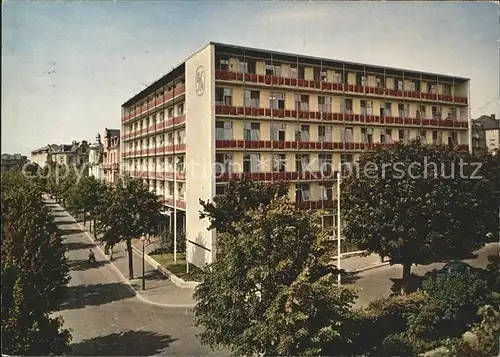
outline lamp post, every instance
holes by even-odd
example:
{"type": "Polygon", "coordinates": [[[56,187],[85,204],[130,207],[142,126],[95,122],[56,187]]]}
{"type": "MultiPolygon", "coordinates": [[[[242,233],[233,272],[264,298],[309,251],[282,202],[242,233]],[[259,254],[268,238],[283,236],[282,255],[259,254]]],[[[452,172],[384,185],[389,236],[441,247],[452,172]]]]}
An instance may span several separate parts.
{"type": "Polygon", "coordinates": [[[340,233],[341,235],[340,220],[341,216],[340,211],[341,206],[340,205],[340,183],[341,179],[340,172],[338,172],[337,175],[337,266],[338,272],[337,283],[339,288],[341,284],[341,274],[340,270],[341,258],[341,242],[340,233]]]}
{"type": "Polygon", "coordinates": [[[145,243],[146,239],[144,235],[142,235],[140,239],[142,243],[142,290],[144,290],[146,289],[145,284],[145,243]]]}

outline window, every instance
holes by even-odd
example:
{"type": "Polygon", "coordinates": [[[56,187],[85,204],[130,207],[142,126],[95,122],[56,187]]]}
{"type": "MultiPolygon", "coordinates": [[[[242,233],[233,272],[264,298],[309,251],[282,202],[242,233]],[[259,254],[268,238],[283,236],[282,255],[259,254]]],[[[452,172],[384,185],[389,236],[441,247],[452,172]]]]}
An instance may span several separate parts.
{"type": "Polygon", "coordinates": [[[251,140],[258,141],[260,137],[260,123],[245,123],[244,126],[244,140],[251,140]]]}
{"type": "Polygon", "coordinates": [[[239,72],[242,73],[248,73],[248,63],[243,61],[240,61],[239,64],[239,72]]]}
{"type": "Polygon", "coordinates": [[[408,143],[409,139],[409,135],[410,135],[409,129],[399,129],[398,132],[398,140],[404,143],[408,143]]]}
{"type": "Polygon", "coordinates": [[[173,172],[174,170],[173,157],[171,156],[169,156],[167,160],[167,172],[173,172]]]}
{"type": "Polygon", "coordinates": [[[184,140],[185,134],[184,130],[181,130],[177,131],[177,144],[179,145],[184,143],[184,140]]]}
{"type": "Polygon", "coordinates": [[[216,105],[224,105],[231,106],[232,104],[232,88],[216,88],[215,97],[216,105]]]}
{"type": "Polygon", "coordinates": [[[182,156],[177,156],[176,165],[176,171],[179,172],[184,172],[184,157],[182,156]]]}
{"type": "Polygon", "coordinates": [[[255,90],[245,90],[244,93],[244,106],[249,107],[255,108],[259,108],[260,106],[260,92],[255,90]]]}
{"type": "Polygon", "coordinates": [[[342,78],[342,73],[338,72],[335,72],[334,75],[334,83],[340,84],[343,83],[342,78]]]}
{"type": "Polygon", "coordinates": [[[331,142],[332,140],[332,126],[327,126],[322,125],[318,126],[318,141],[321,142],[331,142]]]}
{"type": "Polygon", "coordinates": [[[260,154],[252,154],[248,155],[244,155],[243,162],[243,169],[244,173],[256,173],[260,171],[260,154]]]}
{"type": "Polygon", "coordinates": [[[408,117],[409,107],[409,106],[410,105],[406,104],[399,103],[398,106],[399,117],[408,117]]]}
{"type": "Polygon", "coordinates": [[[286,124],[281,124],[271,123],[270,128],[270,136],[272,141],[285,141],[286,128],[286,124]]]}
{"type": "Polygon", "coordinates": [[[440,120],[442,116],[441,109],[441,107],[437,106],[433,106],[432,109],[432,115],[433,119],[435,119],[440,120]]]}
{"type": "Polygon", "coordinates": [[[180,182],[177,182],[178,193],[178,197],[182,199],[183,197],[184,199],[184,194],[185,192],[184,187],[184,183],[180,182]]]}
{"type": "Polygon", "coordinates": [[[156,125],[157,117],[157,116],[155,113],[152,117],[152,125],[156,125]]]}
{"type": "Polygon", "coordinates": [[[227,185],[225,184],[221,185],[216,185],[216,195],[221,195],[225,194],[227,189],[227,185]]]}
{"type": "Polygon", "coordinates": [[[305,142],[309,141],[309,125],[297,125],[295,136],[296,136],[296,141],[305,142]]]}
{"type": "Polygon", "coordinates": [[[308,111],[309,111],[309,95],[305,95],[295,94],[295,110],[308,111]]]}
{"type": "Polygon", "coordinates": [[[371,128],[361,128],[361,137],[362,143],[373,143],[373,129],[371,128]]]}
{"type": "Polygon", "coordinates": [[[418,118],[426,118],[426,106],[424,105],[417,105],[416,116],[418,118]]]}
{"type": "Polygon", "coordinates": [[[320,200],[326,200],[330,201],[333,200],[333,191],[332,184],[321,183],[319,184],[320,192],[320,200]]]}
{"type": "Polygon", "coordinates": [[[296,154],[296,171],[299,172],[304,172],[308,170],[309,168],[310,159],[310,155],[308,154],[296,154]]]}
{"type": "Polygon", "coordinates": [[[321,112],[331,113],[332,111],[332,97],[318,96],[318,110],[321,112]]]}
{"type": "Polygon", "coordinates": [[[270,92],[270,108],[273,109],[285,109],[285,93],[279,92],[270,92]]]}
{"type": "Polygon", "coordinates": [[[305,79],[305,67],[303,66],[299,66],[298,71],[298,79],[303,79],[301,80],[305,79]]]}
{"type": "Polygon", "coordinates": [[[290,78],[295,79],[299,78],[298,77],[298,71],[296,66],[292,65],[290,67],[290,78]]]}
{"type": "Polygon", "coordinates": [[[341,98],[340,101],[340,107],[341,113],[346,113],[351,114],[352,112],[353,103],[352,99],[341,98]]]}
{"type": "Polygon", "coordinates": [[[454,146],[458,144],[457,135],[458,137],[457,132],[450,132],[451,136],[448,137],[448,145],[450,146],[454,146]]]}
{"type": "Polygon", "coordinates": [[[426,130],[420,130],[419,133],[419,139],[423,142],[421,143],[425,143],[427,142],[426,137],[427,135],[426,130]]]}
{"type": "Polygon", "coordinates": [[[215,122],[216,132],[216,140],[232,140],[232,122],[228,121],[224,122],[220,121],[215,122]]]}
{"type": "Polygon", "coordinates": [[[164,111],[161,111],[159,114],[159,121],[162,122],[164,121],[164,115],[165,117],[164,111]]]}
{"type": "Polygon", "coordinates": [[[295,198],[296,202],[302,202],[309,201],[310,199],[310,185],[308,184],[296,184],[296,193],[295,198]]]}
{"type": "Polygon", "coordinates": [[[451,86],[448,84],[443,84],[442,86],[443,90],[443,94],[446,95],[451,95],[451,86]]]}
{"type": "Polygon", "coordinates": [[[353,128],[351,127],[345,127],[347,128],[342,128],[340,129],[341,141],[344,142],[348,143],[353,142],[353,128]]]}
{"type": "Polygon", "coordinates": [[[373,113],[373,102],[370,100],[362,100],[360,101],[361,109],[361,114],[364,115],[372,115],[373,113]]]}
{"type": "Polygon", "coordinates": [[[432,131],[432,143],[433,145],[437,145],[438,143],[438,131],[432,131]]]}
{"type": "Polygon", "coordinates": [[[341,166],[341,170],[343,174],[346,174],[350,169],[354,162],[352,154],[341,154],[340,160],[341,166]]]}
{"type": "Polygon", "coordinates": [[[392,143],[392,129],[381,129],[383,130],[380,135],[380,143],[392,143]]]}
{"type": "Polygon", "coordinates": [[[174,117],[174,108],[169,108],[168,111],[167,116],[168,114],[168,118],[170,118],[174,117]]]}
{"type": "Polygon", "coordinates": [[[281,75],[281,66],[279,65],[274,65],[266,64],[266,75],[280,77],[281,75]]]}
{"type": "Polygon", "coordinates": [[[232,171],[232,154],[227,154],[217,153],[216,156],[216,169],[215,167],[216,174],[225,173],[231,173],[232,171]]]}
{"type": "Polygon", "coordinates": [[[397,80],[397,88],[394,89],[401,90],[401,91],[404,90],[404,82],[401,80],[397,80]]]}
{"type": "Polygon", "coordinates": [[[272,171],[275,172],[285,172],[286,170],[286,155],[284,154],[274,154],[272,158],[273,159],[272,164],[272,171]]]}
{"type": "Polygon", "coordinates": [[[169,132],[167,135],[167,142],[169,146],[174,145],[174,137],[173,132],[169,132]]]}
{"type": "Polygon", "coordinates": [[[184,104],[179,104],[177,107],[177,114],[179,115],[183,115],[184,113],[184,104]]]}
{"type": "Polygon", "coordinates": [[[226,57],[221,57],[220,60],[220,69],[225,71],[229,70],[229,59],[226,57]]]}
{"type": "Polygon", "coordinates": [[[437,85],[435,84],[429,84],[430,88],[430,93],[435,94],[436,94],[437,90],[437,85]]]}
{"type": "Polygon", "coordinates": [[[331,171],[332,167],[332,154],[327,154],[322,153],[318,154],[318,163],[320,171],[324,172],[328,172],[331,171]]]}

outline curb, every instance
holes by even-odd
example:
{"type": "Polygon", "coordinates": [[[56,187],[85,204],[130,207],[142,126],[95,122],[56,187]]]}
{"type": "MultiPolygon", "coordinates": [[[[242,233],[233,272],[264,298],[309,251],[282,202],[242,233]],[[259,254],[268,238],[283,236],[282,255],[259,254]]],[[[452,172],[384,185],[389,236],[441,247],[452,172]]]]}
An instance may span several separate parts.
{"type": "Polygon", "coordinates": [[[350,272],[357,273],[362,272],[378,268],[389,265],[391,263],[389,262],[382,262],[384,263],[380,263],[366,267],[360,268],[352,271],[350,272]]]}
{"type": "MultiPolygon", "coordinates": [[[[126,284],[126,285],[138,300],[142,302],[150,305],[168,308],[192,308],[196,306],[195,304],[186,304],[182,305],[161,303],[151,301],[145,298],[136,290],[134,288],[130,282],[112,262],[109,258],[104,252],[102,248],[96,242],[94,239],[81,223],[77,222],[65,209],[64,211],[67,215],[72,218],[75,224],[83,231],[85,235],[95,246],[98,251],[104,256],[104,260],[108,261],[119,277],[122,282],[126,284]]],[[[60,208],[64,208],[63,207],[56,203],[60,208]]]]}
{"type": "MultiPolygon", "coordinates": [[[[158,271],[163,275],[172,281],[172,283],[181,288],[188,288],[195,289],[199,284],[199,282],[186,281],[178,277],[173,273],[159,263],[153,258],[146,253],[144,255],[145,260],[158,271]]],[[[142,259],[142,251],[136,247],[132,243],[132,248],[136,254],[138,254],[142,259]]]]}

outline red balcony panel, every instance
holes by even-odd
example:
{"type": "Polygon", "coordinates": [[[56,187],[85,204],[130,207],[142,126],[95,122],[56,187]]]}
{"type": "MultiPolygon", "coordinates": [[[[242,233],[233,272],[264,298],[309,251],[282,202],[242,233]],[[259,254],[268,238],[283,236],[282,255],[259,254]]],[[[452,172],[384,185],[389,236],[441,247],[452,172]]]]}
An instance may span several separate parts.
{"type": "Polygon", "coordinates": [[[291,142],[292,149],[293,148],[297,148],[298,144],[297,146],[297,142],[291,142]]]}
{"type": "Polygon", "coordinates": [[[272,112],[271,109],[265,109],[264,111],[264,115],[270,117],[272,112]]]}
{"type": "Polygon", "coordinates": [[[322,149],[323,147],[322,143],[318,143],[320,142],[316,143],[316,149],[322,149]]]}
{"type": "Polygon", "coordinates": [[[241,81],[245,80],[244,79],[244,77],[243,73],[236,73],[236,80],[241,81]]]}
{"type": "Polygon", "coordinates": [[[291,82],[289,78],[285,78],[284,80],[284,84],[288,86],[292,83],[291,82]]]}
{"type": "Polygon", "coordinates": [[[285,118],[285,110],[281,109],[280,109],[279,108],[277,117],[281,118],[285,118]]]}
{"type": "Polygon", "coordinates": [[[285,141],[285,148],[291,148],[291,142],[287,141],[286,143],[285,141]]]}
{"type": "Polygon", "coordinates": [[[323,119],[326,120],[330,121],[333,120],[333,113],[323,113],[323,119]]]}
{"type": "Polygon", "coordinates": [[[265,173],[265,175],[264,180],[267,181],[271,181],[272,177],[272,174],[270,173],[265,173]]]}
{"type": "Polygon", "coordinates": [[[236,112],[233,114],[242,115],[244,114],[244,108],[242,107],[232,107],[235,109],[232,109],[236,112]]]}
{"type": "Polygon", "coordinates": [[[364,92],[363,87],[364,86],[358,85],[356,86],[355,87],[355,92],[362,93],[364,92]]]}
{"type": "Polygon", "coordinates": [[[330,149],[330,151],[333,147],[333,143],[329,142],[324,142],[322,143],[323,149],[330,149]]]}
{"type": "Polygon", "coordinates": [[[265,146],[265,141],[258,141],[258,147],[260,148],[264,148],[265,146]]]}
{"type": "Polygon", "coordinates": [[[272,148],[276,148],[275,149],[279,147],[279,142],[277,141],[272,141],[272,148]]]}
{"type": "Polygon", "coordinates": [[[250,74],[250,81],[253,82],[258,82],[258,76],[255,74],[250,74]]]}
{"type": "Polygon", "coordinates": [[[280,172],[278,173],[273,173],[273,180],[286,180],[286,172],[280,172]]]}
{"type": "Polygon", "coordinates": [[[291,79],[290,82],[291,86],[297,86],[298,82],[297,79],[291,79]]]}
{"type": "Polygon", "coordinates": [[[321,89],[326,90],[332,90],[332,83],[324,82],[322,82],[321,89]]]}
{"type": "Polygon", "coordinates": [[[265,109],[263,108],[258,108],[258,115],[260,116],[264,116],[265,114],[265,109]]]}
{"type": "Polygon", "coordinates": [[[272,76],[271,81],[272,84],[276,85],[280,82],[279,81],[278,77],[272,76]]]}
{"type": "Polygon", "coordinates": [[[265,84],[269,84],[268,85],[272,84],[272,76],[268,75],[266,75],[265,78],[265,84]]]}
{"type": "Polygon", "coordinates": [[[265,83],[265,76],[261,75],[258,75],[258,83],[265,83]]]}
{"type": "Polygon", "coordinates": [[[437,100],[437,94],[435,94],[431,93],[431,100],[437,100]]]}
{"type": "Polygon", "coordinates": [[[299,177],[299,173],[297,172],[291,172],[291,180],[297,180],[299,177]]]}
{"type": "Polygon", "coordinates": [[[291,115],[292,117],[296,118],[298,114],[296,110],[292,110],[291,115]]]}
{"type": "Polygon", "coordinates": [[[298,79],[297,81],[297,85],[300,87],[304,87],[305,83],[304,85],[305,80],[301,79],[298,79]]]}
{"type": "Polygon", "coordinates": [[[339,143],[338,142],[334,142],[333,145],[333,149],[339,149],[339,143]]]}
{"type": "Polygon", "coordinates": [[[291,117],[291,111],[289,110],[284,110],[284,117],[288,117],[287,118],[291,117]]]}
{"type": "Polygon", "coordinates": [[[338,121],[336,120],[341,120],[340,114],[336,113],[332,113],[332,119],[338,121]]]}
{"type": "Polygon", "coordinates": [[[345,120],[348,121],[354,121],[354,114],[346,114],[345,116],[345,120]]]}
{"type": "Polygon", "coordinates": [[[279,141],[278,144],[278,148],[280,149],[284,149],[285,147],[285,142],[283,141],[279,141]]]}
{"type": "Polygon", "coordinates": [[[271,148],[271,141],[264,141],[265,145],[265,148],[271,148]]]}
{"type": "Polygon", "coordinates": [[[248,107],[245,107],[244,110],[244,114],[247,115],[247,116],[252,114],[252,108],[248,107]]]}
{"type": "Polygon", "coordinates": [[[238,108],[236,107],[231,107],[233,106],[229,107],[230,109],[230,114],[233,115],[237,115],[238,113],[238,108]]]}
{"type": "Polygon", "coordinates": [[[307,148],[306,143],[304,142],[299,142],[298,145],[299,149],[307,148]]]}
{"type": "Polygon", "coordinates": [[[356,115],[358,114],[354,115],[354,121],[359,122],[360,120],[360,115],[356,115]]]}
{"type": "Polygon", "coordinates": [[[430,125],[431,124],[433,126],[437,126],[439,125],[439,121],[435,119],[431,119],[430,125]]]}
{"type": "Polygon", "coordinates": [[[422,121],[422,125],[427,126],[431,123],[430,122],[429,119],[423,119],[422,121]]]}

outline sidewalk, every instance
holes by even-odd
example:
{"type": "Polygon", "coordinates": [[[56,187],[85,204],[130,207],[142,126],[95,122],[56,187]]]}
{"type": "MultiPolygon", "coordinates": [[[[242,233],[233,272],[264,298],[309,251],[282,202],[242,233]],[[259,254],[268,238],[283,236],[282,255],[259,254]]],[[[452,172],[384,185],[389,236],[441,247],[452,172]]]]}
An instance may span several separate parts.
{"type": "MultiPolygon", "coordinates": [[[[116,268],[135,291],[138,297],[145,302],[166,307],[194,307],[195,301],[193,298],[194,289],[188,288],[180,288],[171,282],[172,281],[159,272],[145,260],[145,282],[146,290],[142,290],[142,257],[134,251],[133,256],[134,279],[128,280],[129,273],[128,264],[128,254],[125,243],[119,243],[113,247],[113,260],[111,261],[116,268]]],[[[85,226],[81,223],[79,223],[85,230],[87,236],[94,240],[93,233],[89,233],[89,221],[85,226]]],[[[102,251],[103,256],[104,247],[98,240],[94,242],[102,251]]]]}
{"type": "Polygon", "coordinates": [[[348,272],[355,272],[357,273],[377,268],[384,266],[389,265],[389,263],[386,258],[383,263],[379,255],[375,254],[371,254],[367,256],[354,256],[343,259],[341,259],[340,264],[340,268],[345,270],[348,272]]]}

